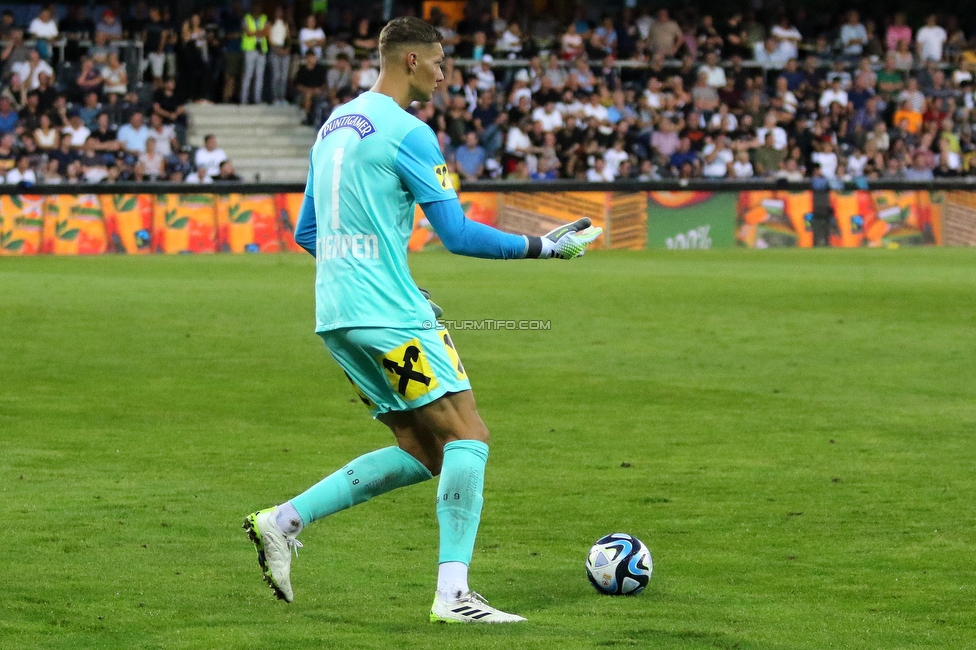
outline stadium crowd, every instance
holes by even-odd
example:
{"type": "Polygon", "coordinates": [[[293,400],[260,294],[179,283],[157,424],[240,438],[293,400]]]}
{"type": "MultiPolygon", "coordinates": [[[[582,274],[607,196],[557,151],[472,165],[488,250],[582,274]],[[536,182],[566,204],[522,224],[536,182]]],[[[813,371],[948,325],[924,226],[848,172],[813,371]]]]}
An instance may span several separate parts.
{"type": "MultiPolygon", "coordinates": [[[[901,178],[918,180],[976,174],[976,79],[976,34],[968,38],[955,17],[933,15],[913,26],[898,12],[879,25],[851,11],[839,16],[809,16],[805,11],[759,16],[749,12],[717,17],[686,9],[673,18],[666,9],[632,9],[600,16],[598,7],[581,7],[574,19],[562,24],[550,13],[529,21],[517,15],[515,2],[504,2],[498,15],[471,3],[462,20],[452,21],[436,7],[429,18],[443,34],[445,79],[431,102],[414,110],[437,134],[455,181],[488,178],[523,180],[577,179],[595,181],[672,178],[901,178]]],[[[187,146],[187,102],[297,103],[313,125],[321,124],[338,105],[369,89],[378,77],[377,38],[383,23],[345,9],[296,19],[290,4],[266,12],[258,0],[246,7],[236,0],[224,12],[212,7],[175,21],[168,6],[116,3],[93,19],[84,5],[48,6],[22,25],[8,8],[0,19],[0,178],[9,183],[110,182],[114,180],[206,182],[239,178],[212,136],[198,149],[187,146]],[[140,40],[145,55],[134,64],[127,44],[140,40]]]]}

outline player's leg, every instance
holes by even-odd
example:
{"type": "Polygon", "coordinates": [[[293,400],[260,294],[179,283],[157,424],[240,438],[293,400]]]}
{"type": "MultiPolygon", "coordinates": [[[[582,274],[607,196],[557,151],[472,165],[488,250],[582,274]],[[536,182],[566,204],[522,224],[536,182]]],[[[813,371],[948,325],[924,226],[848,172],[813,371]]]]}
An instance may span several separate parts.
{"type": "Polygon", "coordinates": [[[468,570],[472,557],[483,504],[484,473],[488,456],[489,432],[478,413],[471,389],[448,394],[415,411],[416,429],[429,435],[428,447],[422,452],[432,458],[441,455],[440,475],[436,508],[440,532],[440,546],[437,590],[430,614],[431,622],[469,622],[500,623],[525,621],[522,617],[506,613],[492,607],[468,587],[468,570]]]}
{"type": "MultiPolygon", "coordinates": [[[[282,504],[253,513],[246,518],[244,526],[256,548],[264,577],[278,598],[291,602],[294,596],[290,580],[291,552],[301,546],[296,538],[304,526],[389,491],[430,479],[433,475],[423,462],[398,446],[390,446],[358,457],[297,496],[282,504]]],[[[394,390],[376,356],[376,349],[392,349],[400,339],[378,330],[359,331],[343,330],[321,334],[325,343],[348,377],[365,405],[402,440],[407,448],[419,454],[431,436],[412,430],[414,419],[408,404],[394,390]]],[[[435,456],[421,455],[428,463],[435,456]]]]}

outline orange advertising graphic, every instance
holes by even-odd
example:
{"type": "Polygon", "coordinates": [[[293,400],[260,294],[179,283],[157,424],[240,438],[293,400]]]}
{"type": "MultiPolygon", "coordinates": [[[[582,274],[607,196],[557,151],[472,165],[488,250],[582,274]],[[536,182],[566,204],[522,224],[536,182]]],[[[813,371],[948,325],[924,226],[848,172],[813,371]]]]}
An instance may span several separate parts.
{"type": "Polygon", "coordinates": [[[217,251],[216,224],[216,212],[217,196],[210,194],[170,194],[156,196],[153,226],[153,247],[156,252],[167,253],[212,253],[217,251]]]}
{"type": "Polygon", "coordinates": [[[0,255],[34,255],[41,251],[44,220],[44,197],[29,195],[0,195],[0,255]]]}
{"type": "Polygon", "coordinates": [[[42,252],[57,255],[85,255],[105,253],[108,249],[104,217],[99,196],[91,194],[50,196],[45,199],[45,218],[42,245],[42,252]]]}
{"type": "Polygon", "coordinates": [[[280,193],[275,195],[275,206],[277,211],[279,224],[278,228],[281,239],[282,250],[293,252],[305,252],[294,240],[294,234],[304,198],[304,193],[280,193]]]}
{"type": "Polygon", "coordinates": [[[273,195],[253,195],[232,194],[219,197],[217,204],[217,219],[219,250],[236,253],[279,252],[281,247],[279,228],[276,212],[275,199],[273,195]]]}
{"type": "Polygon", "coordinates": [[[101,195],[101,202],[110,251],[129,254],[147,254],[151,252],[152,227],[154,208],[154,197],[150,195],[101,195]]]}
{"type": "MultiPolygon", "coordinates": [[[[944,194],[919,191],[865,191],[830,192],[831,220],[830,245],[836,247],[868,247],[933,244],[941,242],[941,207],[944,194]]],[[[741,245],[759,248],[778,246],[812,247],[813,243],[812,229],[813,209],[813,192],[794,193],[775,191],[741,192],[738,207],[736,238],[741,245]]]]}

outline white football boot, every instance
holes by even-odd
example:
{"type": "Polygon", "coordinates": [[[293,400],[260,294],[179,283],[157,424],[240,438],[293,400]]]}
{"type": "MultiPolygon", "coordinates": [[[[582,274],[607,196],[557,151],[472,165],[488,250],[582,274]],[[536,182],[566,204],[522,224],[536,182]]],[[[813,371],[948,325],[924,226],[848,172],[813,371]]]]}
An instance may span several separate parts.
{"type": "Polygon", "coordinates": [[[278,598],[290,603],[294,597],[290,579],[290,567],[292,550],[297,556],[297,549],[303,546],[294,536],[284,533],[276,523],[277,506],[256,512],[246,517],[243,526],[257,550],[258,558],[265,580],[270,586],[278,598]]]}
{"type": "Polygon", "coordinates": [[[526,621],[524,617],[507,613],[490,606],[481,595],[472,591],[465,594],[458,594],[457,600],[449,601],[445,599],[438,593],[435,598],[430,611],[430,621],[445,623],[514,623],[526,621]]]}

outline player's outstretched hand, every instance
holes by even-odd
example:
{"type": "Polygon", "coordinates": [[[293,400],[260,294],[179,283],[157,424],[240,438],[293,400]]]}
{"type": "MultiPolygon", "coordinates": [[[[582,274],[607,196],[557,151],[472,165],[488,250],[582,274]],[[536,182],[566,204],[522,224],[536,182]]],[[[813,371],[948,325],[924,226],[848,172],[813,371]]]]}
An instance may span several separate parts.
{"type": "Polygon", "coordinates": [[[599,227],[593,227],[589,218],[584,217],[574,222],[555,229],[543,236],[541,258],[551,258],[570,259],[579,257],[585,254],[586,247],[602,234],[603,230],[599,227]]]}
{"type": "Polygon", "coordinates": [[[435,318],[438,319],[443,315],[443,309],[431,299],[430,293],[426,290],[422,288],[418,287],[418,288],[422,294],[427,300],[431,307],[434,313],[435,318]]]}

